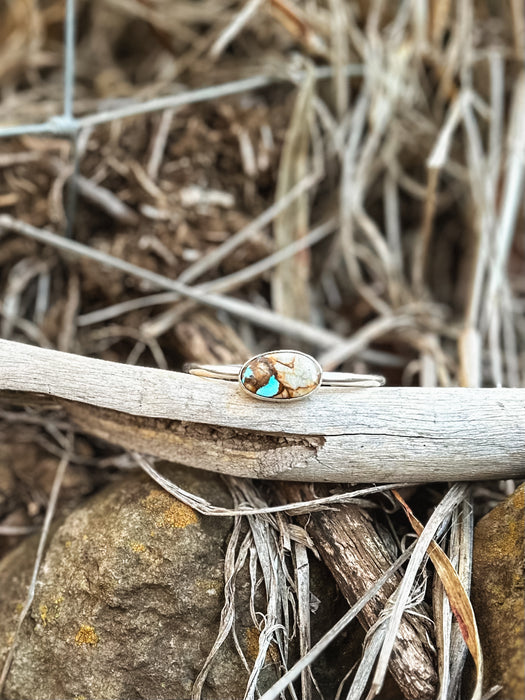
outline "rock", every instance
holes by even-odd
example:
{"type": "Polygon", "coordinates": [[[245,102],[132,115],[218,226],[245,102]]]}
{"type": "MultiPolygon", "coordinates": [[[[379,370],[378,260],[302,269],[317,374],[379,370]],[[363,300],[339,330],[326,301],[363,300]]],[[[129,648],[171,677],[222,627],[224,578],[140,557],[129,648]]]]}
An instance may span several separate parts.
{"type": "MultiPolygon", "coordinates": [[[[215,639],[223,603],[223,569],[225,548],[232,524],[231,518],[203,517],[172,497],[143,474],[129,474],[104,489],[55,525],[40,572],[34,602],[22,628],[3,698],[45,700],[53,698],[115,700],[136,698],[182,700],[190,697],[191,688],[215,639]]],[[[32,536],[7,555],[0,564],[0,665],[5,657],[28,586],[39,536],[32,536]]],[[[325,697],[334,697],[344,675],[360,658],[363,633],[356,619],[314,665],[314,673],[325,697]]],[[[346,611],[348,606],[323,563],[311,557],[311,591],[316,604],[312,616],[312,643],[316,642],[346,611]]],[[[213,665],[204,688],[204,700],[243,698],[248,675],[229,637],[213,665]]],[[[182,488],[200,495],[218,505],[230,506],[230,498],[220,478],[210,473],[164,465],[161,470],[182,488]]],[[[254,661],[258,651],[258,632],[251,619],[249,573],[246,569],[238,575],[236,590],[236,630],[249,664],[254,661]]],[[[259,687],[262,692],[278,678],[271,651],[259,687]]],[[[290,666],[298,651],[297,637],[291,643],[290,666]]]]}
{"type": "MultiPolygon", "coordinates": [[[[165,492],[144,475],[131,474],[108,487],[70,514],[53,533],[39,577],[34,603],[23,625],[5,691],[5,699],[31,698],[35,700],[62,698],[130,699],[134,698],[177,699],[188,698],[194,681],[216,637],[223,600],[223,559],[231,524],[230,518],[203,517],[165,492]]],[[[0,566],[0,663],[5,656],[30,576],[36,541],[32,538],[7,555],[0,566]]],[[[224,644],[204,686],[203,698],[243,698],[248,675],[229,637],[224,644]]],[[[229,505],[229,497],[220,479],[212,474],[175,467],[162,470],[180,486],[220,505],[229,505]]],[[[247,593],[237,633],[250,661],[257,652],[257,633],[250,619],[247,593]]],[[[276,670],[269,664],[259,688],[263,689],[276,678],[276,670]]]]}
{"type": "Polygon", "coordinates": [[[486,690],[497,684],[503,687],[497,696],[509,700],[522,700],[525,696],[525,631],[524,582],[525,486],[521,485],[514,494],[480,520],[475,529],[473,560],[472,603],[476,614],[485,662],[485,684],[486,690]]]}

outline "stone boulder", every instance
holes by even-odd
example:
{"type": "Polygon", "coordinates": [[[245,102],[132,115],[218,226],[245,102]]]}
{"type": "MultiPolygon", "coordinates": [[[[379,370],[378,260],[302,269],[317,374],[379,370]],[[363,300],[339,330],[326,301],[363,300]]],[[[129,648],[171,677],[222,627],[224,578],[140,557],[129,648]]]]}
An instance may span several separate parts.
{"type": "Polygon", "coordinates": [[[473,559],[472,602],[477,618],[485,665],[485,685],[487,690],[495,685],[501,685],[502,689],[496,697],[508,700],[523,700],[525,696],[525,635],[524,570],[525,564],[524,547],[525,525],[525,486],[521,485],[515,493],[481,519],[475,529],[473,559]]]}
{"type": "MultiPolygon", "coordinates": [[[[106,488],[70,514],[53,532],[41,570],[33,606],[23,625],[5,690],[5,700],[25,699],[42,700],[61,698],[107,700],[143,698],[181,700],[190,696],[192,686],[216,637],[223,600],[223,567],[225,550],[232,523],[231,518],[203,517],[162,490],[145,475],[132,473],[106,488]]],[[[17,617],[25,597],[34,558],[36,539],[32,537],[6,556],[0,566],[0,662],[5,658],[17,617]]],[[[203,699],[243,698],[248,674],[229,637],[221,649],[204,686],[203,699]]],[[[220,505],[230,506],[230,498],[220,478],[210,474],[171,466],[163,471],[180,486],[220,505]]],[[[248,580],[246,576],[246,607],[237,631],[249,661],[257,651],[257,634],[248,611],[248,580]]],[[[277,678],[275,669],[270,662],[261,689],[277,678]]]]}

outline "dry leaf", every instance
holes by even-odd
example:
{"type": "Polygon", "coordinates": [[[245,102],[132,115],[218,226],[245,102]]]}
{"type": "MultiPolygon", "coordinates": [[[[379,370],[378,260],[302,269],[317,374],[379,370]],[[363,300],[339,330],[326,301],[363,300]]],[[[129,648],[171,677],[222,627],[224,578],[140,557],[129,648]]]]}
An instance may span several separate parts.
{"type": "MultiPolygon", "coordinates": [[[[436,542],[432,541],[427,550],[448,597],[451,609],[457,621],[463,638],[473,658],[476,668],[476,684],[471,700],[480,700],[482,696],[483,666],[483,656],[475,616],[468,596],[452,564],[446,554],[436,542]]],[[[392,492],[402,506],[415,532],[420,535],[424,528],[421,522],[417,519],[408,505],[394,488],[392,492]]]]}

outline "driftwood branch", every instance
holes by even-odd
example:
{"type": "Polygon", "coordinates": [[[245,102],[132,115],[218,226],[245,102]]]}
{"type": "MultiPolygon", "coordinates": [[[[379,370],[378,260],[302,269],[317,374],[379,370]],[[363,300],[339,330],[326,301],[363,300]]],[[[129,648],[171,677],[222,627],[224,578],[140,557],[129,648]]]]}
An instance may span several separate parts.
{"type": "MultiPolygon", "coordinates": [[[[311,513],[298,519],[306,528],[323,560],[333,575],[339,588],[352,607],[393,563],[393,559],[384,543],[392,538],[386,531],[379,536],[370,513],[353,504],[346,504],[334,510],[311,513]]],[[[438,680],[435,668],[435,652],[431,642],[428,621],[421,609],[415,609],[415,615],[406,615],[401,622],[391,658],[389,668],[403,695],[408,700],[429,700],[435,697],[435,691],[438,680]]],[[[368,632],[376,623],[402,579],[402,573],[396,572],[358,616],[363,628],[368,632]]],[[[281,500],[300,501],[327,495],[329,487],[318,486],[315,490],[311,484],[279,484],[281,500]]],[[[395,544],[392,540],[392,546],[395,552],[395,544]]]]}
{"type": "Polygon", "coordinates": [[[364,482],[466,480],[525,477],[525,389],[460,389],[389,388],[342,390],[324,387],[304,401],[282,405],[255,401],[239,391],[234,383],[209,380],[180,373],[108,362],[0,339],[0,392],[16,393],[29,404],[37,395],[51,397],[56,403],[62,405],[82,430],[124,447],[196,467],[238,476],[299,481],[364,482]]]}

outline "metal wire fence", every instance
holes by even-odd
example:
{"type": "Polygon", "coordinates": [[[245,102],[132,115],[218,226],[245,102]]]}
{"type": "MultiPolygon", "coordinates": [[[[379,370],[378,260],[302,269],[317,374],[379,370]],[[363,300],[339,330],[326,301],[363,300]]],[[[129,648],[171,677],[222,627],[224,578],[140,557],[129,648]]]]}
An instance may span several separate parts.
{"type": "MultiPolygon", "coordinates": [[[[16,220],[6,214],[0,214],[0,227],[4,227],[79,256],[94,259],[108,267],[123,270],[139,279],[146,279],[157,288],[167,290],[176,298],[180,295],[206,305],[227,311],[235,317],[253,318],[252,305],[240,300],[213,293],[213,289],[199,289],[188,286],[195,276],[176,280],[154,273],[72,240],[74,227],[79,176],[79,143],[84,133],[94,127],[117,120],[172,109],[256,90],[278,83],[300,84],[307,74],[303,70],[290,71],[281,75],[263,74],[141,101],[130,102],[128,98],[123,106],[98,111],[78,117],[74,114],[76,45],[76,0],[66,0],[64,24],[64,58],[62,112],[42,122],[0,127],[0,139],[29,135],[62,137],[70,140],[73,146],[70,157],[73,176],[68,181],[65,200],[66,236],[59,236],[49,230],[37,228],[24,221],[16,220]]],[[[212,258],[216,262],[239,245],[255,231],[264,226],[319,180],[321,173],[310,173],[264,212],[239,231],[214,252],[212,258]]],[[[289,333],[321,347],[328,347],[341,338],[337,335],[294,319],[286,319],[286,326],[289,333]]],[[[257,316],[257,325],[275,330],[280,325],[278,314],[269,310],[260,309],[257,316]]],[[[333,220],[311,232],[313,237],[306,237],[304,247],[333,229],[333,220]]],[[[313,71],[316,81],[333,77],[333,67],[317,67],[313,71]]],[[[364,69],[358,64],[350,64],[343,67],[343,73],[348,77],[362,75],[364,69]]],[[[284,250],[285,257],[291,252],[284,250]]]]}
{"type": "MultiPolygon", "coordinates": [[[[64,64],[62,113],[40,123],[0,127],[0,138],[7,138],[29,134],[63,136],[71,137],[76,142],[80,130],[120,119],[206,101],[263,88],[276,83],[289,81],[299,82],[307,75],[303,70],[281,76],[268,74],[255,76],[166,96],[158,97],[142,102],[137,102],[113,109],[103,110],[77,118],[74,114],[75,80],[75,65],[76,45],[75,41],[76,13],[75,0],[66,0],[66,9],[64,25],[64,64]]],[[[333,76],[333,69],[329,66],[315,69],[314,73],[316,80],[325,79],[333,76]]],[[[347,76],[363,75],[362,65],[350,64],[344,68],[343,73],[347,76]]]]}
{"type": "MultiPolygon", "coordinates": [[[[63,92],[62,113],[55,115],[43,122],[0,127],[0,138],[8,138],[27,135],[43,135],[69,138],[72,143],[73,172],[78,175],[78,150],[77,146],[80,135],[84,130],[116,120],[176,108],[260,89],[276,83],[291,82],[298,85],[305,77],[307,72],[300,70],[283,75],[264,74],[158,97],[145,101],[137,101],[130,104],[128,99],[125,105],[110,109],[105,109],[79,117],[74,115],[76,46],[76,0],[65,0],[63,92]]],[[[71,235],[75,217],[76,184],[74,176],[70,180],[66,204],[67,234],[71,235]]],[[[354,63],[343,67],[343,73],[348,77],[362,75],[362,66],[354,63]]],[[[328,66],[314,69],[315,79],[320,80],[333,76],[333,68],[328,66]]]]}

